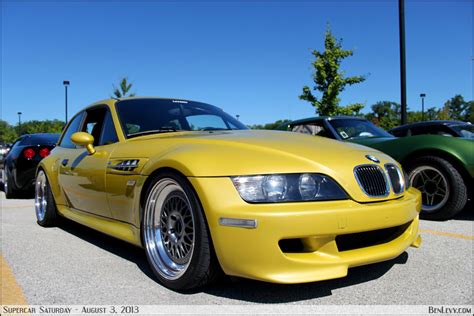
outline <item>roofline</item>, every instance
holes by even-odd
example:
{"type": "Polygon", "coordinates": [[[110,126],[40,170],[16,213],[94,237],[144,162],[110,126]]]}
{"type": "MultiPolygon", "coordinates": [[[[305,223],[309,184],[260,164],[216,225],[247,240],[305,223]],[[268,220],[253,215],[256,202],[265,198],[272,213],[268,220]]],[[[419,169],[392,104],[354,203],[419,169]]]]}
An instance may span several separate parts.
{"type": "Polygon", "coordinates": [[[314,121],[327,120],[336,120],[343,119],[362,120],[367,121],[367,119],[363,117],[338,115],[340,116],[319,116],[311,117],[295,120],[289,122],[288,125],[296,123],[301,123],[314,121]]]}

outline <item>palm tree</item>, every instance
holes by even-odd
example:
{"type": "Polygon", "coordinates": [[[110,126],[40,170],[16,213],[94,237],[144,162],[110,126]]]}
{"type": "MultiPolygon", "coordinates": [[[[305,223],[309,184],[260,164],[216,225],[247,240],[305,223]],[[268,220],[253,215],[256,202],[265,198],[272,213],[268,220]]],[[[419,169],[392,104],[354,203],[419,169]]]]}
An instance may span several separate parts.
{"type": "Polygon", "coordinates": [[[128,82],[128,78],[127,77],[121,78],[119,87],[118,89],[114,84],[113,87],[113,97],[117,98],[128,97],[126,96],[131,97],[135,96],[135,93],[129,93],[133,84],[128,82]]]}

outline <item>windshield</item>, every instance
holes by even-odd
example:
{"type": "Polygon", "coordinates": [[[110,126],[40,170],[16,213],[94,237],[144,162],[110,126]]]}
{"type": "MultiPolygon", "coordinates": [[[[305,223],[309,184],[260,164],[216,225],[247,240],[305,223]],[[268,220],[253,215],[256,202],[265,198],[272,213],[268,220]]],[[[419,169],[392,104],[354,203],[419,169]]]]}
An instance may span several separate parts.
{"type": "Polygon", "coordinates": [[[329,124],[333,127],[342,139],[356,139],[363,138],[384,137],[388,137],[393,138],[393,136],[387,132],[371,123],[369,121],[357,119],[336,119],[334,120],[329,120],[329,124]]]}
{"type": "Polygon", "coordinates": [[[247,129],[243,124],[217,107],[207,104],[197,102],[177,100],[155,99],[133,99],[120,101],[116,103],[116,108],[124,133],[128,137],[134,137],[147,134],[171,132],[182,131],[202,131],[225,130],[238,130],[247,129]]]}
{"type": "Polygon", "coordinates": [[[451,125],[450,127],[460,134],[461,136],[462,137],[467,138],[474,139],[474,126],[469,124],[464,124],[460,125],[451,125]]]}

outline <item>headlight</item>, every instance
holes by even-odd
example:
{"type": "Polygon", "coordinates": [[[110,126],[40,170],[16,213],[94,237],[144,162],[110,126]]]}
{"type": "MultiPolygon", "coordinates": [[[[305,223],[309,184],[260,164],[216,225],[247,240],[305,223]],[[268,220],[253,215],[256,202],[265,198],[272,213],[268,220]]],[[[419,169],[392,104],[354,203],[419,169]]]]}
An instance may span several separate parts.
{"type": "Polygon", "coordinates": [[[307,174],[279,174],[251,176],[242,176],[230,177],[233,183],[243,200],[252,203],[285,202],[308,201],[331,200],[338,200],[347,199],[348,197],[344,190],[333,180],[329,177],[321,174],[307,174]]]}

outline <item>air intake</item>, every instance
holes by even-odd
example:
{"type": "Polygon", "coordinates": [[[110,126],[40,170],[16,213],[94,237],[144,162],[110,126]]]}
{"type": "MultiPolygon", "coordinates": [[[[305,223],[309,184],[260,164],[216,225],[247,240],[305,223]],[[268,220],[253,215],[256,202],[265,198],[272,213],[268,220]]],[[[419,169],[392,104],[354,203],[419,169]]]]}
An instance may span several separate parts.
{"type": "Polygon", "coordinates": [[[395,194],[399,194],[403,192],[404,190],[404,181],[403,176],[401,171],[396,165],[392,164],[387,164],[386,163],[385,168],[388,174],[391,184],[393,190],[395,194]]]}
{"type": "Polygon", "coordinates": [[[138,167],[139,160],[125,160],[111,167],[112,168],[116,170],[125,171],[132,171],[136,168],[138,167]]]}
{"type": "Polygon", "coordinates": [[[384,197],[389,195],[389,186],[384,172],[382,168],[376,165],[362,165],[354,167],[354,173],[357,180],[360,186],[366,195],[373,197],[384,197]]]}

